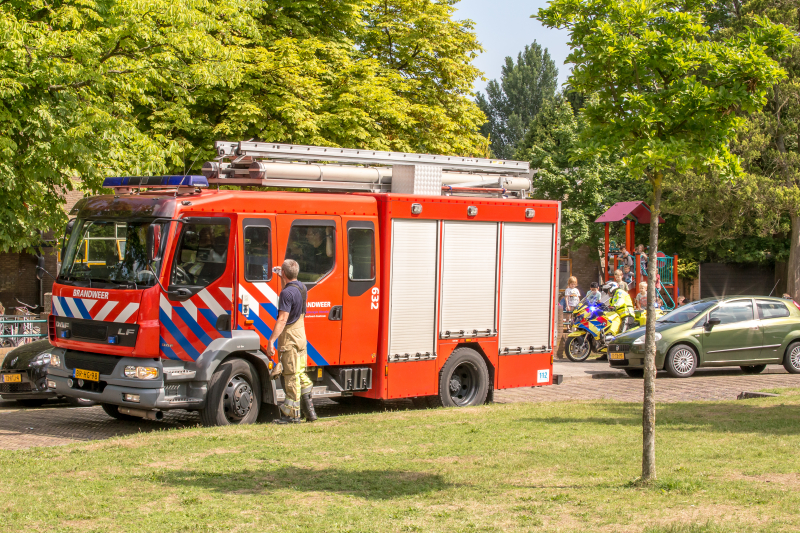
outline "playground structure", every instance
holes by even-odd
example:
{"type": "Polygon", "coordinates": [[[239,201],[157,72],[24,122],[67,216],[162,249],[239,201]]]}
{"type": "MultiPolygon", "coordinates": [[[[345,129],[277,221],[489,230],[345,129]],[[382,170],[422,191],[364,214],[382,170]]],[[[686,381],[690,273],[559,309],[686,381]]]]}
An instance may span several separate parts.
{"type": "MultiPolygon", "coordinates": [[[[605,224],[604,259],[605,281],[613,280],[612,272],[621,267],[622,259],[621,249],[610,241],[610,223],[625,221],[625,247],[634,259],[634,287],[630,291],[633,295],[638,289],[639,282],[647,281],[647,273],[636,252],[635,231],[636,224],[649,224],[651,220],[651,212],[649,206],[644,202],[638,201],[618,202],[599,217],[595,222],[605,224]]],[[[678,296],[678,255],[668,256],[662,252],[657,253],[657,267],[656,290],[658,296],[663,302],[663,309],[668,310],[673,309],[678,296]]],[[[664,222],[663,218],[659,217],[659,224],[664,222]]]]}

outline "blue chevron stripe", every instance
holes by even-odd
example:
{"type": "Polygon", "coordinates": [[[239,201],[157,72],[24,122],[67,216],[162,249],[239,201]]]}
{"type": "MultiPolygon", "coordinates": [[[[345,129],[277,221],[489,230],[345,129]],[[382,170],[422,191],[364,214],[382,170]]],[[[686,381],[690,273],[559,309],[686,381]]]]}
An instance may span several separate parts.
{"type": "MultiPolygon", "coordinates": [[[[267,326],[260,317],[256,316],[255,313],[250,313],[248,319],[253,320],[254,325],[259,333],[269,340],[273,330],[267,326]]],[[[317,366],[328,366],[329,364],[319,352],[311,343],[307,341],[307,352],[309,356],[316,365],[317,366]]],[[[277,308],[271,303],[266,304],[262,303],[261,307],[265,309],[273,318],[277,319],[277,308]]],[[[242,306],[240,303],[239,308],[240,312],[242,312],[242,306]]]]}
{"type": "Polygon", "coordinates": [[[90,320],[91,316],[83,303],[82,299],[78,298],[73,298],[76,306],[81,316],[80,318],[90,320]]]}
{"type": "Polygon", "coordinates": [[[164,338],[160,336],[160,349],[162,353],[172,360],[180,360],[180,359],[171,348],[164,345],[168,344],[164,338]]]}
{"type": "MultiPolygon", "coordinates": [[[[216,324],[218,317],[217,315],[213,313],[210,309],[206,308],[198,308],[198,312],[207,320],[213,328],[216,324]]],[[[231,337],[231,331],[218,331],[219,334],[227,338],[231,337]]]]}
{"type": "Polygon", "coordinates": [[[159,309],[159,317],[161,322],[184,351],[195,361],[200,355],[197,351],[179,330],[170,318],[166,314],[163,309],[159,309]]]}
{"type": "Polygon", "coordinates": [[[212,341],[212,340],[193,318],[183,306],[173,306],[173,312],[176,312],[197,338],[207,347],[212,341]]]}

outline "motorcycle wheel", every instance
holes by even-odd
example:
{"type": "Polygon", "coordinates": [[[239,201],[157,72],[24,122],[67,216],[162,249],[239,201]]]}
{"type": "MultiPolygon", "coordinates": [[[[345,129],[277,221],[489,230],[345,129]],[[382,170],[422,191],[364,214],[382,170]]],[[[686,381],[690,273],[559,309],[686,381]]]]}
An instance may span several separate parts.
{"type": "Polygon", "coordinates": [[[591,353],[591,341],[589,337],[589,333],[587,333],[579,337],[568,337],[565,348],[565,354],[570,361],[577,362],[585,361],[591,353]]]}

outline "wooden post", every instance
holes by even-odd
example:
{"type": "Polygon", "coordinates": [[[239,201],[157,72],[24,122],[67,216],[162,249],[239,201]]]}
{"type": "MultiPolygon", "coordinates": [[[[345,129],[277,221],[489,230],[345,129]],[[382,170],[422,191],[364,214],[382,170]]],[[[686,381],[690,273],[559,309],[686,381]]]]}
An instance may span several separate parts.
{"type": "Polygon", "coordinates": [[[610,242],[610,231],[609,224],[607,221],[605,224],[605,242],[604,246],[605,268],[605,282],[610,280],[609,264],[610,242]]]}
{"type": "Polygon", "coordinates": [[[678,256],[677,254],[673,256],[673,301],[675,306],[677,307],[678,289],[678,256]]]}

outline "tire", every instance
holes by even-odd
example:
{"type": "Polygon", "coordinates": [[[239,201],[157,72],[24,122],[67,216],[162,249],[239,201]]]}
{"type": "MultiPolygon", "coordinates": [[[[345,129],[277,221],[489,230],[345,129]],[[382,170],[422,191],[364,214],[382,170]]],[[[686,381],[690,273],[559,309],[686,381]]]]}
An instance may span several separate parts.
{"type": "Polygon", "coordinates": [[[625,373],[631,378],[643,378],[644,374],[644,369],[625,368],[627,369],[624,369],[625,373]]]}
{"type": "Polygon", "coordinates": [[[800,374],[800,342],[794,342],[788,346],[784,357],[783,364],[784,368],[791,374],[800,374]]]}
{"type": "Polygon", "coordinates": [[[758,374],[764,371],[768,365],[764,364],[762,365],[758,365],[742,366],[740,367],[743,372],[749,374],[758,374]]]}
{"type": "Polygon", "coordinates": [[[582,337],[568,337],[565,346],[564,353],[570,361],[577,362],[586,361],[591,354],[592,350],[590,335],[587,331],[582,337]]]}
{"type": "Polygon", "coordinates": [[[487,366],[480,354],[471,348],[457,348],[449,357],[440,371],[439,380],[438,395],[427,397],[428,407],[463,407],[480,405],[486,402],[489,389],[489,374],[487,366]]]}
{"type": "Polygon", "coordinates": [[[676,345],[670,349],[665,362],[665,369],[671,377],[678,378],[687,378],[694,374],[698,365],[698,359],[695,350],[687,345],[676,345]]]}
{"type": "Polygon", "coordinates": [[[66,398],[67,402],[71,405],[75,407],[88,407],[96,405],[97,402],[91,400],[79,398],[66,398]]]}
{"type": "Polygon", "coordinates": [[[113,418],[122,421],[143,421],[147,419],[145,419],[126,414],[120,413],[119,410],[119,406],[108,404],[102,404],[101,406],[105,413],[113,418]]]}
{"type": "Polygon", "coordinates": [[[202,424],[207,427],[216,426],[252,424],[257,421],[261,404],[261,388],[257,372],[248,361],[238,358],[231,358],[220,364],[213,374],[209,383],[205,408],[199,412],[202,424]]]}
{"type": "Polygon", "coordinates": [[[46,399],[20,399],[15,402],[22,407],[30,408],[34,408],[43,406],[46,403],[46,399]]]}

